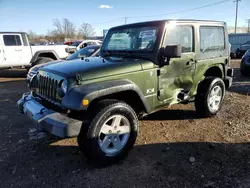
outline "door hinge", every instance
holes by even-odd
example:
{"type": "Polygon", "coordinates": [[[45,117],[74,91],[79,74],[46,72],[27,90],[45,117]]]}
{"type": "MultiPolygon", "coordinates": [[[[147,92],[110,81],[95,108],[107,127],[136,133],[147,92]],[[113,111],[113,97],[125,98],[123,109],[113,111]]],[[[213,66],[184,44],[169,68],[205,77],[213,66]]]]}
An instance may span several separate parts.
{"type": "Polygon", "coordinates": [[[157,72],[157,76],[159,76],[166,73],[167,71],[164,69],[158,69],[157,72]]]}
{"type": "Polygon", "coordinates": [[[160,69],[158,69],[157,72],[157,76],[160,76],[160,69]]]}
{"type": "Polygon", "coordinates": [[[164,89],[159,89],[158,92],[158,96],[160,96],[164,95],[164,89]]]}

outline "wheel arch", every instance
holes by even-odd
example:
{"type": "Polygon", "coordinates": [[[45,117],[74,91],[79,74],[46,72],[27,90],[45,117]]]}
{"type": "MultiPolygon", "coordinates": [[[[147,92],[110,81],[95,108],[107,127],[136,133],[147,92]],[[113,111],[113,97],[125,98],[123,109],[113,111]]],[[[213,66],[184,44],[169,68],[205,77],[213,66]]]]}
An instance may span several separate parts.
{"type": "Polygon", "coordinates": [[[218,77],[222,79],[225,77],[224,71],[225,73],[225,68],[222,64],[218,64],[216,65],[215,65],[208,67],[204,74],[204,77],[218,77]]]}
{"type": "Polygon", "coordinates": [[[62,101],[62,105],[67,108],[75,110],[87,110],[89,106],[93,104],[94,102],[99,101],[105,99],[115,99],[123,101],[127,103],[139,113],[143,111],[149,114],[150,109],[146,100],[143,94],[139,88],[136,84],[128,80],[117,80],[115,81],[108,81],[96,83],[89,84],[77,87],[72,88],[64,97],[62,101]],[[84,99],[88,100],[88,105],[83,106],[82,101],[84,99]]]}
{"type": "Polygon", "coordinates": [[[150,112],[149,111],[146,107],[144,102],[141,99],[141,98],[138,93],[134,90],[130,90],[132,89],[128,90],[124,90],[117,92],[111,94],[105,95],[98,97],[91,101],[90,105],[91,105],[99,101],[107,99],[114,99],[122,101],[126,103],[132,107],[135,110],[136,114],[141,114],[150,112]]]}
{"type": "Polygon", "coordinates": [[[33,64],[36,60],[37,62],[37,59],[41,57],[46,57],[54,59],[52,60],[56,60],[60,59],[57,53],[53,50],[40,50],[42,51],[37,51],[33,56],[30,63],[33,64]]]}
{"type": "MultiPolygon", "coordinates": [[[[196,77],[196,81],[195,83],[197,84],[195,84],[190,92],[191,97],[192,96],[195,96],[197,94],[197,90],[200,83],[208,77],[217,77],[223,79],[224,79],[226,75],[225,74],[225,68],[224,64],[220,63],[221,64],[217,64],[209,66],[205,69],[203,71],[199,72],[197,79],[196,77]]],[[[226,59],[225,62],[226,65],[228,63],[226,59]]]]}

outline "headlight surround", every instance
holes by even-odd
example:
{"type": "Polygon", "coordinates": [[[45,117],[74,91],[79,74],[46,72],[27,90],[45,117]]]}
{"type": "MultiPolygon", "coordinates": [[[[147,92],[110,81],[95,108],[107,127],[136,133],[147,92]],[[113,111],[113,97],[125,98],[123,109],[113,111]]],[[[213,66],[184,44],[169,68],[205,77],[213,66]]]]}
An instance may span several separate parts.
{"type": "Polygon", "coordinates": [[[33,74],[28,82],[28,87],[30,90],[34,90],[37,85],[37,74],[34,74],[34,76],[33,74]]]}
{"type": "Polygon", "coordinates": [[[68,84],[66,80],[63,80],[61,83],[61,89],[64,94],[66,94],[66,93],[68,89],[68,84]]]}

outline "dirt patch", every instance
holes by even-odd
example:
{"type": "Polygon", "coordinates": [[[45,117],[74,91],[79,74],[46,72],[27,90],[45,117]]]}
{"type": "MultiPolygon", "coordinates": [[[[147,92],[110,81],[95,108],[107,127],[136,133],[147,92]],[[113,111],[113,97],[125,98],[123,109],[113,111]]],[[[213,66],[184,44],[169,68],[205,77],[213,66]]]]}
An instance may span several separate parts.
{"type": "Polygon", "coordinates": [[[227,94],[223,107],[217,116],[212,118],[200,119],[196,116],[193,104],[183,105],[177,105],[153,114],[140,121],[140,130],[136,145],[129,155],[127,159],[115,165],[100,169],[94,168],[87,163],[77,148],[76,139],[50,140],[42,144],[28,141],[27,131],[36,125],[19,112],[16,102],[27,89],[23,76],[14,76],[0,78],[0,175],[1,187],[126,187],[162,187],[250,187],[250,123],[249,115],[250,105],[250,98],[248,94],[250,90],[250,78],[239,75],[239,61],[233,61],[231,65],[236,69],[235,77],[233,86],[227,94]]]}

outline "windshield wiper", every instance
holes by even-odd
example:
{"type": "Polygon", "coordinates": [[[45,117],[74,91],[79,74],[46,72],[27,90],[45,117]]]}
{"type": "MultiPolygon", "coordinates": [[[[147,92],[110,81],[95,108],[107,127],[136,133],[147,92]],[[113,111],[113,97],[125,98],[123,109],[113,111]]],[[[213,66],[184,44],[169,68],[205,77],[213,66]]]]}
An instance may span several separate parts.
{"type": "Polygon", "coordinates": [[[132,52],[127,50],[124,50],[120,52],[125,52],[126,56],[132,56],[132,52]]]}
{"type": "Polygon", "coordinates": [[[112,55],[111,54],[110,50],[103,50],[102,52],[106,53],[104,54],[104,58],[105,57],[112,55]]]}

